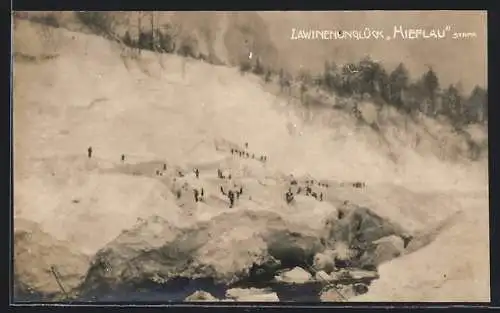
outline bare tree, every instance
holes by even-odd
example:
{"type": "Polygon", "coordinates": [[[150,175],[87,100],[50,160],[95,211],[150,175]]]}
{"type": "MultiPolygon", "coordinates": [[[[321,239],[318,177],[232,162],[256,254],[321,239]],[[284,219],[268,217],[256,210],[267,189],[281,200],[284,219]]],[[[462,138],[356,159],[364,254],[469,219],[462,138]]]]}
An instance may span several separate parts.
{"type": "MultiPolygon", "coordinates": [[[[138,30],[137,35],[138,33],[137,42],[138,43],[140,42],[140,36],[142,32],[141,28],[142,24],[142,12],[137,12],[138,20],[138,30]]],[[[141,54],[141,49],[138,44],[137,46],[137,47],[139,55],[141,54]]]]}
{"type": "Polygon", "coordinates": [[[260,57],[257,57],[256,60],[256,62],[253,68],[253,73],[257,75],[263,75],[265,72],[264,66],[261,64],[260,57]]]}
{"type": "Polygon", "coordinates": [[[93,33],[104,37],[109,39],[116,40],[116,36],[113,32],[114,22],[112,14],[108,12],[79,11],[74,13],[78,20],[89,29],[93,33]]]}
{"type": "Polygon", "coordinates": [[[280,69],[279,74],[279,83],[281,92],[282,92],[286,89],[289,96],[291,93],[291,81],[288,74],[282,69],[280,69]]]}
{"type": "Polygon", "coordinates": [[[299,72],[298,78],[300,86],[300,99],[303,105],[307,105],[308,104],[306,100],[305,95],[308,89],[312,82],[312,77],[309,71],[305,69],[301,69],[299,72]]]}
{"type": "Polygon", "coordinates": [[[151,50],[156,51],[155,33],[154,22],[154,11],[152,11],[150,15],[151,23],[151,50]]]}

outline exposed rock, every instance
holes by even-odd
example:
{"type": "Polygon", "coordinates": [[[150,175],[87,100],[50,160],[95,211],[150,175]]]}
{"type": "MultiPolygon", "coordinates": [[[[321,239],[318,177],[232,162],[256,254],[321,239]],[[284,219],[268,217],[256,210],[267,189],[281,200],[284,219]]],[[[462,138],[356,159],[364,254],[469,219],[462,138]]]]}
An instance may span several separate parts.
{"type": "Polygon", "coordinates": [[[267,261],[261,264],[254,264],[250,270],[249,281],[257,282],[262,281],[267,281],[272,280],[277,272],[282,268],[280,260],[277,260],[271,256],[267,261]]]}
{"type": "Polygon", "coordinates": [[[357,295],[355,296],[364,294],[368,292],[368,285],[367,285],[363,283],[358,283],[354,284],[354,290],[356,294],[357,295]]]}
{"type": "Polygon", "coordinates": [[[283,267],[291,267],[299,264],[310,263],[316,253],[324,249],[324,247],[321,243],[318,237],[313,235],[306,227],[302,227],[297,232],[289,229],[284,229],[280,231],[271,231],[270,236],[266,236],[265,239],[268,244],[268,251],[270,255],[279,260],[280,260],[283,267]]]}
{"type": "Polygon", "coordinates": [[[377,245],[375,252],[376,259],[378,264],[392,259],[399,256],[404,252],[405,248],[404,242],[402,238],[394,235],[390,235],[392,236],[385,237],[373,242],[373,243],[377,245]]]}
{"type": "MultiPolygon", "coordinates": [[[[212,228],[207,231],[208,240],[191,255],[192,260],[191,268],[184,270],[184,275],[202,277],[213,277],[216,281],[230,283],[249,275],[250,270],[254,264],[266,264],[271,261],[271,257],[268,253],[265,241],[249,227],[241,226],[223,232],[212,228]]],[[[190,240],[191,234],[187,233],[182,237],[186,240],[190,240]]],[[[178,240],[179,246],[182,241],[178,240]]]]}
{"type": "Polygon", "coordinates": [[[234,288],[226,291],[226,297],[233,299],[237,301],[260,301],[279,302],[279,299],[276,293],[266,289],[250,288],[246,289],[240,288],[234,288]]]}
{"type": "Polygon", "coordinates": [[[71,249],[71,245],[65,242],[58,240],[41,230],[37,223],[25,220],[17,219],[14,222],[14,272],[15,298],[21,299],[30,294],[35,294],[52,298],[62,299],[67,296],[63,293],[65,292],[69,294],[74,292],[84,278],[90,262],[89,257],[71,249]],[[53,273],[54,270],[60,281],[63,291],[59,285],[53,273]]]}
{"type": "MultiPolygon", "coordinates": [[[[296,265],[313,261],[315,269],[321,271],[316,275],[315,280],[335,281],[350,277],[345,271],[336,272],[336,262],[353,260],[354,255],[347,243],[338,239],[349,239],[351,235],[342,238],[342,226],[349,231],[350,225],[339,225],[350,219],[346,216],[330,229],[330,234],[337,236],[331,245],[333,249],[325,249],[314,230],[287,220],[278,214],[267,211],[256,211],[241,209],[220,214],[207,221],[199,222],[187,228],[176,227],[160,217],[153,216],[145,220],[141,220],[131,229],[123,232],[95,255],[84,282],[79,288],[82,294],[102,288],[114,288],[122,284],[131,285],[149,280],[167,284],[172,278],[183,277],[192,279],[203,278],[211,278],[217,283],[229,284],[250,278],[262,280],[275,278],[278,282],[293,284],[303,284],[313,280],[310,273],[296,265]],[[276,276],[278,269],[295,267],[291,270],[276,276]],[[235,227],[236,220],[239,226],[235,227]]],[[[374,244],[377,258],[391,252],[391,247],[400,247],[395,235],[388,239],[376,240],[374,244]]],[[[356,272],[360,279],[370,279],[375,275],[370,272],[356,272]]],[[[274,299],[273,296],[266,295],[262,299],[274,299]]],[[[362,214],[372,216],[361,209],[362,214]]],[[[351,221],[357,220],[352,216],[351,221]]]]}
{"type": "Polygon", "coordinates": [[[184,301],[190,302],[201,301],[219,301],[219,299],[218,299],[210,294],[210,293],[203,291],[197,291],[190,295],[191,296],[186,297],[184,301]]]}
{"type": "Polygon", "coordinates": [[[361,263],[365,264],[370,264],[376,266],[380,265],[382,263],[398,257],[404,253],[404,242],[402,238],[395,235],[391,235],[377,240],[373,242],[373,248],[366,250],[361,259],[361,263]]]}
{"type": "Polygon", "coordinates": [[[324,252],[318,253],[314,256],[313,264],[313,268],[317,271],[325,271],[326,273],[330,273],[334,271],[335,269],[335,259],[336,253],[332,250],[325,250],[324,252]]]}
{"type": "Polygon", "coordinates": [[[382,238],[392,236],[397,237],[406,236],[407,234],[400,226],[390,221],[379,216],[367,208],[358,206],[351,203],[346,203],[339,208],[339,218],[336,222],[332,221],[325,226],[327,235],[326,234],[325,245],[335,251],[335,266],[340,268],[357,267],[373,270],[381,262],[394,257],[397,253],[388,253],[383,240],[380,247],[374,242],[382,238]],[[389,257],[381,255],[391,255],[389,257]]]}
{"type": "Polygon", "coordinates": [[[264,270],[264,274],[272,278],[279,262],[291,264],[300,264],[312,259],[315,253],[324,249],[317,238],[311,235],[311,231],[305,227],[299,227],[289,223],[278,214],[266,211],[237,210],[221,214],[205,222],[199,222],[190,228],[180,229],[171,225],[161,217],[153,217],[141,222],[130,231],[126,231],[98,252],[88,273],[83,289],[88,290],[95,289],[99,286],[111,287],[124,283],[137,283],[145,279],[158,276],[167,281],[174,277],[201,278],[213,278],[216,282],[229,284],[249,277],[251,270],[264,270]],[[235,228],[235,220],[239,224],[235,228]]]}
{"type": "Polygon", "coordinates": [[[302,284],[312,280],[312,276],[310,273],[299,267],[296,267],[291,270],[283,273],[275,277],[275,281],[279,282],[298,284],[302,284]]]}
{"type": "Polygon", "coordinates": [[[371,243],[381,238],[392,235],[400,235],[406,232],[398,225],[379,216],[367,208],[359,206],[349,203],[339,209],[343,216],[337,222],[326,225],[329,230],[328,234],[327,243],[328,247],[336,243],[334,242],[345,242],[349,246],[359,246],[365,243],[371,243]]]}
{"type": "Polygon", "coordinates": [[[187,266],[189,260],[188,256],[194,248],[189,241],[181,247],[170,245],[181,231],[157,215],[144,220],[140,220],[132,229],[123,231],[118,237],[102,249],[95,255],[82,288],[84,292],[101,287],[112,287],[118,284],[140,282],[146,279],[153,279],[160,276],[165,281],[174,273],[187,266]]]}
{"type": "Polygon", "coordinates": [[[348,261],[352,259],[354,255],[354,252],[345,242],[341,241],[337,241],[334,245],[334,249],[332,253],[330,254],[338,264],[340,262],[338,261],[344,262],[348,261]]]}

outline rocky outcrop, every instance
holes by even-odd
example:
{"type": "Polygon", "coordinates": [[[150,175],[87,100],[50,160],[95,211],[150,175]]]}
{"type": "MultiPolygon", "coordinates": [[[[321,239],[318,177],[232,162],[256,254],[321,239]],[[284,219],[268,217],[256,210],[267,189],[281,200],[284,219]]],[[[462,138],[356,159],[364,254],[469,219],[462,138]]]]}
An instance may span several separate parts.
{"type": "Polygon", "coordinates": [[[141,222],[132,229],[123,233],[96,254],[82,288],[86,291],[102,287],[112,287],[122,284],[137,284],[143,281],[161,278],[166,283],[172,278],[183,277],[192,279],[201,278],[212,278],[218,283],[230,284],[248,277],[259,272],[272,278],[280,263],[301,264],[312,258],[315,253],[323,249],[318,239],[310,235],[308,229],[302,227],[296,229],[278,214],[265,211],[240,210],[221,214],[206,222],[201,222],[192,227],[181,229],[156,216],[141,222]]]}
{"type": "Polygon", "coordinates": [[[61,300],[71,296],[83,280],[89,265],[89,257],[71,249],[71,245],[65,242],[60,241],[41,230],[37,223],[26,220],[16,219],[14,225],[14,296],[17,300],[42,298],[43,299],[57,299],[61,300]]]}
{"type": "Polygon", "coordinates": [[[111,287],[123,283],[139,283],[145,280],[152,279],[156,280],[163,279],[187,266],[188,257],[194,248],[188,244],[178,248],[169,245],[181,231],[158,216],[154,216],[148,219],[140,221],[132,229],[123,231],[119,236],[96,254],[82,286],[83,292],[104,287],[111,287]]]}
{"type": "Polygon", "coordinates": [[[392,235],[396,235],[400,236],[405,234],[405,231],[398,225],[379,216],[369,209],[365,207],[358,206],[353,204],[347,204],[339,209],[339,219],[335,222],[329,223],[329,227],[328,240],[331,244],[339,241],[347,243],[349,245],[361,245],[364,243],[371,243],[381,238],[392,235]]]}
{"type": "Polygon", "coordinates": [[[335,256],[336,266],[349,266],[368,268],[376,268],[380,263],[391,259],[398,256],[399,247],[403,244],[404,250],[404,244],[402,238],[406,238],[409,236],[403,228],[396,224],[377,215],[372,211],[367,208],[351,204],[346,204],[339,209],[339,219],[335,222],[330,221],[327,225],[327,237],[325,241],[327,246],[332,248],[335,252],[335,256]],[[378,240],[385,237],[390,238],[379,241],[378,240]],[[389,245],[387,241],[393,242],[389,245]],[[393,245],[393,249],[389,248],[393,245]],[[338,261],[342,261],[340,265],[338,261]]]}
{"type": "Polygon", "coordinates": [[[403,238],[393,235],[386,237],[377,240],[373,242],[376,246],[375,250],[373,254],[373,263],[378,265],[382,263],[398,257],[403,254],[405,249],[403,238]]]}
{"type": "MultiPolygon", "coordinates": [[[[395,234],[403,233],[399,228],[379,217],[367,209],[354,206],[335,222],[331,218],[326,226],[328,236],[324,246],[320,238],[321,230],[312,229],[271,211],[240,209],[219,214],[207,221],[201,221],[182,227],[172,224],[158,215],[139,221],[133,228],[124,231],[95,255],[86,274],[85,280],[81,284],[83,273],[88,267],[84,267],[78,277],[63,277],[69,290],[76,289],[84,296],[120,287],[133,287],[149,283],[167,285],[177,279],[211,279],[216,284],[230,285],[237,282],[275,282],[287,284],[300,284],[349,280],[360,281],[369,281],[376,278],[376,272],[351,269],[353,264],[378,264],[399,254],[403,246],[402,239],[395,234]],[[361,244],[360,236],[365,236],[368,248],[360,257],[352,247],[361,244]],[[312,263],[313,277],[307,270],[312,263]],[[277,274],[287,268],[291,270],[277,274]]],[[[54,281],[47,290],[55,293],[59,288],[46,269],[47,281],[54,281]]],[[[16,277],[24,277],[19,281],[29,282],[28,277],[16,273],[16,277]]],[[[66,267],[59,266],[63,276],[66,267]]],[[[191,298],[203,297],[199,293],[191,298]]],[[[23,235],[18,233],[20,243],[23,235]]]]}
{"type": "MultiPolygon", "coordinates": [[[[314,271],[324,271],[326,275],[330,274],[328,281],[343,278],[334,270],[348,263],[376,264],[395,256],[394,250],[401,246],[401,241],[396,235],[380,240],[384,235],[401,234],[402,230],[365,208],[352,206],[335,222],[330,221],[327,227],[329,236],[325,243],[333,248],[327,250],[322,243],[317,230],[308,228],[303,225],[288,221],[286,217],[269,211],[236,210],[220,214],[207,221],[202,221],[186,228],[179,228],[157,216],[142,221],[130,230],[124,232],[96,254],[82,288],[85,291],[101,288],[113,288],[121,284],[132,285],[148,281],[164,284],[175,278],[185,278],[189,279],[210,278],[216,282],[228,285],[240,281],[270,281],[274,278],[279,282],[301,284],[312,281],[312,275],[300,267],[313,265],[314,271]],[[347,244],[359,245],[363,236],[371,249],[359,258],[347,244]],[[278,269],[293,268],[293,270],[277,275],[278,269]]],[[[370,273],[366,279],[370,279],[374,274],[370,273]]]]}
{"type": "Polygon", "coordinates": [[[317,253],[314,257],[313,264],[313,268],[317,271],[323,271],[327,273],[330,273],[334,271],[336,267],[335,266],[335,251],[330,249],[328,249],[320,253],[317,253]]]}
{"type": "Polygon", "coordinates": [[[278,231],[271,232],[265,239],[268,245],[268,251],[271,256],[280,261],[283,267],[292,267],[306,263],[311,264],[315,254],[325,249],[319,238],[314,236],[307,228],[303,228],[294,232],[293,229],[285,229],[278,231]]]}

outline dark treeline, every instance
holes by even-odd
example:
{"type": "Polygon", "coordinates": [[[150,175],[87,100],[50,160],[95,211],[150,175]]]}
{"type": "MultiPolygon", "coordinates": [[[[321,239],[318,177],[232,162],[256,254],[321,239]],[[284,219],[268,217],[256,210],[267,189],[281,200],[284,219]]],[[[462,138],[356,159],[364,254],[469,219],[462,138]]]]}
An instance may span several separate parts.
{"type": "Polygon", "coordinates": [[[123,36],[113,35],[114,20],[110,15],[105,12],[76,12],[76,17],[94,33],[115,40],[119,39],[126,46],[143,50],[148,50],[160,53],[175,53],[184,56],[208,61],[208,57],[201,53],[196,53],[197,41],[193,38],[185,37],[180,40],[180,30],[169,24],[159,24],[155,19],[153,13],[138,15],[138,24],[135,36],[131,35],[128,29],[123,36]]]}
{"type": "MultiPolygon", "coordinates": [[[[181,30],[168,23],[158,23],[155,19],[153,13],[138,15],[138,25],[133,37],[128,29],[123,35],[117,35],[114,30],[116,23],[115,18],[108,12],[103,12],[79,11],[74,13],[78,21],[84,25],[92,33],[114,41],[118,41],[131,48],[136,48],[142,50],[148,50],[160,53],[176,53],[183,56],[202,60],[219,65],[221,62],[217,60],[212,60],[206,55],[197,51],[198,44],[195,38],[187,36],[180,36],[181,30]]],[[[29,17],[31,21],[54,27],[61,27],[56,16],[52,13],[41,15],[36,15],[29,17]]],[[[27,18],[17,14],[15,18],[27,18]]]]}
{"type": "MultiPolygon", "coordinates": [[[[127,30],[121,41],[128,47],[153,51],[159,53],[176,53],[185,57],[203,60],[208,62],[210,61],[207,56],[202,53],[196,53],[197,44],[196,40],[192,38],[185,38],[179,43],[176,39],[177,36],[170,34],[167,32],[163,32],[157,29],[152,30],[140,30],[137,38],[133,39],[127,30]]],[[[167,28],[170,26],[166,25],[164,26],[167,28]]]]}
{"type": "Polygon", "coordinates": [[[475,86],[469,95],[465,95],[461,90],[460,84],[452,84],[448,86],[441,86],[437,73],[430,67],[422,76],[415,80],[410,80],[410,73],[402,62],[392,72],[388,72],[380,63],[372,61],[368,56],[357,63],[350,63],[339,67],[333,62],[325,62],[323,73],[315,76],[306,71],[301,71],[295,78],[283,70],[276,73],[262,65],[257,58],[253,64],[245,60],[240,66],[240,72],[252,72],[262,76],[266,82],[271,81],[273,75],[277,76],[281,91],[290,90],[292,84],[298,83],[302,100],[305,92],[311,88],[320,88],[330,93],[334,93],[342,97],[369,97],[377,106],[389,105],[406,114],[412,114],[420,112],[430,117],[444,116],[448,117],[455,127],[459,128],[466,125],[476,123],[485,124],[488,120],[488,101],[487,90],[479,86],[475,86]]]}
{"type": "MultiPolygon", "coordinates": [[[[457,127],[475,123],[486,123],[488,118],[488,109],[487,90],[479,86],[475,87],[468,96],[461,91],[460,84],[445,86],[441,86],[438,76],[431,67],[419,78],[412,81],[409,72],[402,62],[390,73],[379,63],[373,61],[369,58],[365,58],[357,63],[346,64],[339,68],[334,62],[326,62],[323,73],[314,79],[307,73],[300,73],[296,80],[300,82],[301,94],[310,86],[319,87],[331,93],[346,97],[368,95],[378,105],[391,105],[401,112],[409,114],[420,112],[430,117],[445,116],[457,127]]],[[[279,79],[282,85],[290,84],[285,80],[279,79]]]]}

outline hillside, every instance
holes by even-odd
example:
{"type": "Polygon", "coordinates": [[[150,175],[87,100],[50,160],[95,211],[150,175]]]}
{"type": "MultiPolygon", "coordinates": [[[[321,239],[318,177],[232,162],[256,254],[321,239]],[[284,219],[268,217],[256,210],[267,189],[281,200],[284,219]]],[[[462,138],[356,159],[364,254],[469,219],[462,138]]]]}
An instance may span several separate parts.
{"type": "MultiPolygon", "coordinates": [[[[487,157],[475,162],[460,158],[444,162],[438,153],[451,157],[464,142],[464,138],[452,133],[449,125],[424,118],[404,124],[404,117],[388,108],[380,115],[373,114],[373,107],[369,102],[361,105],[364,120],[379,123],[385,135],[381,136],[369,126],[360,125],[344,110],[304,109],[262,84],[261,79],[250,74],[242,75],[235,68],[167,54],[160,56],[145,50],[136,58],[132,51],[98,36],[44,26],[18,19],[14,35],[14,89],[13,98],[15,174],[14,216],[35,222],[58,242],[66,242],[74,252],[94,259],[82,288],[87,289],[104,276],[113,283],[120,283],[113,274],[103,274],[94,268],[102,256],[111,254],[112,264],[124,264],[143,248],[167,250],[177,262],[187,255],[198,265],[167,265],[154,256],[148,266],[119,277],[137,278],[142,272],[170,274],[180,270],[186,275],[213,275],[221,279],[240,274],[253,263],[273,258],[273,237],[299,232],[303,250],[319,252],[317,246],[324,222],[347,200],[361,207],[368,207],[380,217],[397,223],[416,238],[431,236],[432,244],[380,266],[380,277],[365,296],[381,301],[405,300],[409,301],[450,300],[488,301],[489,297],[488,236],[487,157]],[[324,202],[298,195],[292,207],[282,198],[288,188],[290,173],[300,181],[313,179],[329,185],[318,189],[326,196],[324,202]],[[234,186],[244,187],[243,196],[232,209],[218,188],[230,189],[234,186]],[[462,213],[451,227],[435,233],[440,239],[433,238],[432,226],[458,213],[462,213]],[[448,289],[443,274],[464,280],[463,288],[448,289]],[[178,239],[193,241],[193,248],[176,251],[178,239]],[[428,260],[434,260],[436,250],[441,251],[441,263],[431,272],[428,260]],[[205,191],[204,202],[194,202],[192,189],[205,191]],[[386,286],[396,286],[391,277],[398,277],[398,295],[388,293],[386,286]],[[353,188],[349,182],[366,181],[366,189],[353,188]],[[230,180],[217,178],[217,169],[233,176],[230,180]],[[230,149],[249,152],[249,158],[232,154],[230,149]],[[242,244],[253,249],[252,256],[237,248],[242,244]],[[423,143],[416,146],[412,143],[417,134],[423,143]],[[93,148],[92,159],[87,158],[88,146],[93,148]],[[193,168],[199,168],[200,178],[194,177],[193,168]],[[224,254],[215,248],[227,245],[224,254]],[[39,36],[43,30],[49,37],[39,36]]],[[[488,140],[479,128],[475,135],[477,141],[488,140]]],[[[29,266],[16,260],[16,269],[29,266]]]]}

